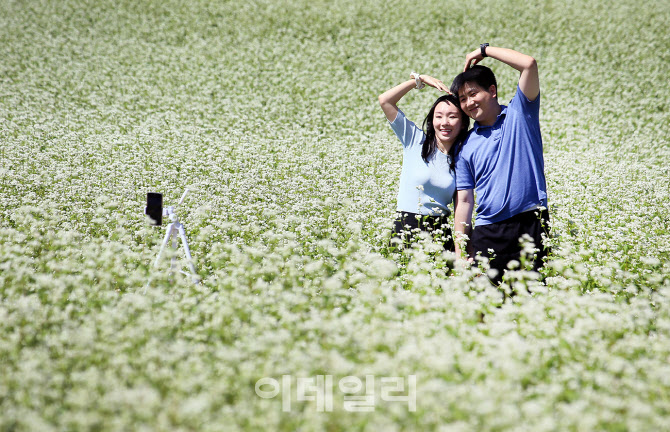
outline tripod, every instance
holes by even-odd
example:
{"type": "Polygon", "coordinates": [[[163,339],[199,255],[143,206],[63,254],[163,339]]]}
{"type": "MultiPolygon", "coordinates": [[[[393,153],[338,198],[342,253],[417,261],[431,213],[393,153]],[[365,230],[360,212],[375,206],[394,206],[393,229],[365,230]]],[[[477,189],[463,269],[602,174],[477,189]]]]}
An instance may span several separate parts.
{"type": "MultiPolygon", "coordinates": [[[[159,265],[161,257],[166,247],[170,247],[170,240],[172,240],[171,248],[178,249],[178,240],[181,239],[182,244],[189,268],[193,283],[198,284],[199,280],[191,255],[184,227],[179,221],[173,206],[168,206],[163,212],[163,216],[169,217],[170,221],[166,229],[166,233],[158,255],[154,265],[157,269],[159,265]]],[[[172,257],[171,261],[170,274],[174,273],[177,266],[175,257],[172,257]]],[[[187,188],[178,204],[181,205],[189,191],[187,188]]],[[[181,269],[182,274],[188,275],[189,274],[181,269]]]]}

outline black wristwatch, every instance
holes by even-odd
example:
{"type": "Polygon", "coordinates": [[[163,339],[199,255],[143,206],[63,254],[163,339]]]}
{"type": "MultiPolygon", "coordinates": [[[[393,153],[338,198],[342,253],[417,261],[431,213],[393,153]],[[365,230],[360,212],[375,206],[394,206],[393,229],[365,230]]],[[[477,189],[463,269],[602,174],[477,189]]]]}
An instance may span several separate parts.
{"type": "Polygon", "coordinates": [[[481,53],[482,57],[487,57],[486,51],[486,47],[490,46],[489,45],[489,43],[482,43],[480,46],[481,53]]]}

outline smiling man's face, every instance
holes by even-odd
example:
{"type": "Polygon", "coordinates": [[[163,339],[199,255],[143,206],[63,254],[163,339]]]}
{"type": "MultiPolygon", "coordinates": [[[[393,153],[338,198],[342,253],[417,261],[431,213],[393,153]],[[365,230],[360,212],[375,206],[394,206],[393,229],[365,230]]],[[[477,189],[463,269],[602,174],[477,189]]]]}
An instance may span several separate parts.
{"type": "Polygon", "coordinates": [[[497,91],[495,86],[491,85],[489,89],[485,89],[477,84],[472,82],[466,82],[459,90],[459,99],[461,107],[467,115],[482,125],[489,126],[494,123],[500,111],[500,107],[497,100],[497,91]]]}

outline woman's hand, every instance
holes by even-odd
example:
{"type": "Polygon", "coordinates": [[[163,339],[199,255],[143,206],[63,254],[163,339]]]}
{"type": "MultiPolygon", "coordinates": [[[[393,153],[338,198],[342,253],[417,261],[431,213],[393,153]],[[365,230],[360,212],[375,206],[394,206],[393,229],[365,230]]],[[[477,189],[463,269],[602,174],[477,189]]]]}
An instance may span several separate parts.
{"type": "MultiPolygon", "coordinates": [[[[416,87],[416,82],[414,78],[411,79],[400,84],[385,92],[378,97],[380,105],[386,116],[389,122],[393,122],[397,116],[398,112],[397,104],[403,96],[416,87]]],[[[424,83],[441,91],[450,93],[449,89],[445,86],[443,82],[437,79],[427,75],[420,75],[420,80],[424,83]]]]}
{"type": "Polygon", "coordinates": [[[428,85],[437,89],[444,92],[450,93],[449,89],[445,86],[443,82],[433,77],[426,75],[420,75],[420,80],[427,85],[428,85]]]}

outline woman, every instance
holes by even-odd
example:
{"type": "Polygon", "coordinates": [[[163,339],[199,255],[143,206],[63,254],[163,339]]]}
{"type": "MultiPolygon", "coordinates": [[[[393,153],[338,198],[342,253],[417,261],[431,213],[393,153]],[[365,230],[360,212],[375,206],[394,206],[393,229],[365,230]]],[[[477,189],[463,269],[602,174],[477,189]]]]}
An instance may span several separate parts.
{"type": "Polygon", "coordinates": [[[423,130],[406,118],[404,114],[397,106],[401,98],[414,88],[420,89],[427,85],[448,93],[447,88],[441,81],[429,76],[412,73],[412,79],[398,85],[379,96],[379,102],[392,128],[404,147],[403,160],[397,206],[398,216],[394,224],[394,237],[402,239],[406,244],[412,240],[412,232],[419,230],[431,233],[436,240],[443,242],[446,250],[454,251],[454,245],[448,220],[450,212],[448,207],[453,201],[455,190],[454,172],[456,151],[467,133],[470,119],[461,109],[457,97],[449,93],[440,97],[434,102],[423,123],[423,130]]]}

